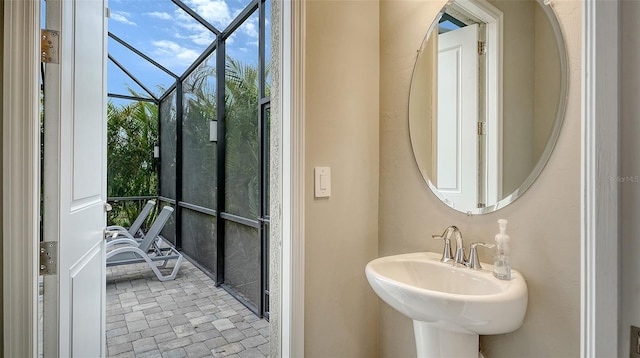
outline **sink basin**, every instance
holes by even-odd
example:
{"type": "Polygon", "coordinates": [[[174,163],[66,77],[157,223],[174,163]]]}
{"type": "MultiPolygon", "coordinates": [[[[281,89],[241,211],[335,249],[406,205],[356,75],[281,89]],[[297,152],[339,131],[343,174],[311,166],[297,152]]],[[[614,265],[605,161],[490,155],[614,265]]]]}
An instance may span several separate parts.
{"type": "Polygon", "coordinates": [[[524,278],[519,272],[512,270],[512,279],[508,281],[496,279],[492,273],[492,265],[483,264],[483,270],[473,270],[463,266],[440,262],[440,254],[428,252],[421,252],[377,258],[368,263],[365,270],[367,278],[371,286],[381,299],[398,311],[414,320],[414,328],[419,357],[467,356],[478,357],[478,335],[502,334],[516,330],[522,325],[527,305],[527,288],[524,278]]]}

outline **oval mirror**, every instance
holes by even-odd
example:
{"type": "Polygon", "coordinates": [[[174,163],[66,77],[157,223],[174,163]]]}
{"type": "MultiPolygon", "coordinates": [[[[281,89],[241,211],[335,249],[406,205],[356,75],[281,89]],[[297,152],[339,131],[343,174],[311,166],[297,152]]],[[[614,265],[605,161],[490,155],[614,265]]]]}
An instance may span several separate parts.
{"type": "Polygon", "coordinates": [[[550,6],[534,0],[453,0],[448,2],[432,25],[419,52],[413,74],[409,102],[409,122],[411,142],[418,167],[431,190],[445,203],[456,210],[469,214],[480,214],[495,211],[514,201],[530,186],[539,174],[550,156],[560,131],[566,106],[567,64],[564,43],[557,18],[550,6]]]}

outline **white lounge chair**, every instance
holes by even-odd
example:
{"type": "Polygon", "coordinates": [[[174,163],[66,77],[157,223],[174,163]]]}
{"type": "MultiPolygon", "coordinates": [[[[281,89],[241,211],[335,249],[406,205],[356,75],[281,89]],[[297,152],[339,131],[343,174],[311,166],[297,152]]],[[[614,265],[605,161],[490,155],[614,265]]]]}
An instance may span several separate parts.
{"type": "Polygon", "coordinates": [[[106,263],[107,267],[132,264],[143,262],[147,262],[160,281],[165,281],[172,280],[176,277],[183,259],[183,256],[173,247],[161,247],[153,243],[159,238],[160,232],[173,212],[173,208],[169,206],[164,206],[160,213],[142,240],[138,242],[128,232],[124,233],[122,238],[117,238],[107,243],[106,263]],[[163,275],[158,268],[164,268],[168,262],[174,260],[176,260],[173,270],[169,275],[163,275]]]}
{"type": "Polygon", "coordinates": [[[125,232],[129,233],[131,237],[135,238],[138,240],[144,239],[144,233],[141,228],[143,224],[149,215],[156,203],[152,200],[149,200],[145,205],[137,217],[132,224],[128,229],[121,226],[115,225],[109,226],[105,229],[108,231],[118,231],[120,236],[127,237],[124,234],[120,235],[120,234],[125,232]]]}

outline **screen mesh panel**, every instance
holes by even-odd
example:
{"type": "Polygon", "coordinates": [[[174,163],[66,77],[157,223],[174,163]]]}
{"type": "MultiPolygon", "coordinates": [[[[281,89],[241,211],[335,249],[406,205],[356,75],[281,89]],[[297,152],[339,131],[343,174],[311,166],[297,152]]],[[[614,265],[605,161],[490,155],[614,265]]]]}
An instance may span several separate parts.
{"type": "Polygon", "coordinates": [[[225,283],[232,288],[249,303],[257,307],[260,300],[260,280],[261,276],[260,261],[260,250],[261,244],[257,229],[255,228],[235,223],[230,221],[225,221],[225,263],[224,267],[225,271],[225,283]]]}
{"type": "Polygon", "coordinates": [[[215,216],[210,215],[197,212],[186,208],[182,208],[182,233],[181,231],[182,250],[189,256],[212,273],[215,274],[216,262],[216,241],[215,216]]]}
{"type": "MultiPolygon", "coordinates": [[[[216,54],[215,52],[198,67],[185,81],[183,85],[183,114],[184,118],[182,131],[183,141],[182,158],[183,164],[182,185],[182,200],[188,203],[212,209],[216,208],[216,138],[212,138],[212,124],[215,126],[216,114],[216,87],[215,68],[216,54]]],[[[217,125],[213,130],[217,133],[217,125]]]]}
{"type": "Polygon", "coordinates": [[[176,146],[177,142],[176,125],[176,93],[175,90],[160,104],[160,195],[172,199],[176,199],[176,146]]]}

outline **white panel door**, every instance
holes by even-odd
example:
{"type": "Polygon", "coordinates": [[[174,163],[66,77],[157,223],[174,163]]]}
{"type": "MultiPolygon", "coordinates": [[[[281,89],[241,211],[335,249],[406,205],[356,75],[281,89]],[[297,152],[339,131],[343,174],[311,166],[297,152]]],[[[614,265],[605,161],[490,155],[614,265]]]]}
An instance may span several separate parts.
{"type": "Polygon", "coordinates": [[[59,64],[45,64],[45,85],[44,234],[45,241],[58,241],[59,264],[56,275],[45,276],[44,299],[44,357],[105,357],[105,258],[103,232],[106,225],[104,206],[106,198],[106,21],[105,13],[106,0],[47,0],[46,5],[46,27],[60,32],[59,64]]]}
{"type": "Polygon", "coordinates": [[[478,118],[478,66],[477,43],[478,25],[473,24],[438,36],[438,91],[436,129],[436,186],[451,206],[462,208],[476,208],[478,200],[478,148],[476,130],[478,118]]]}

